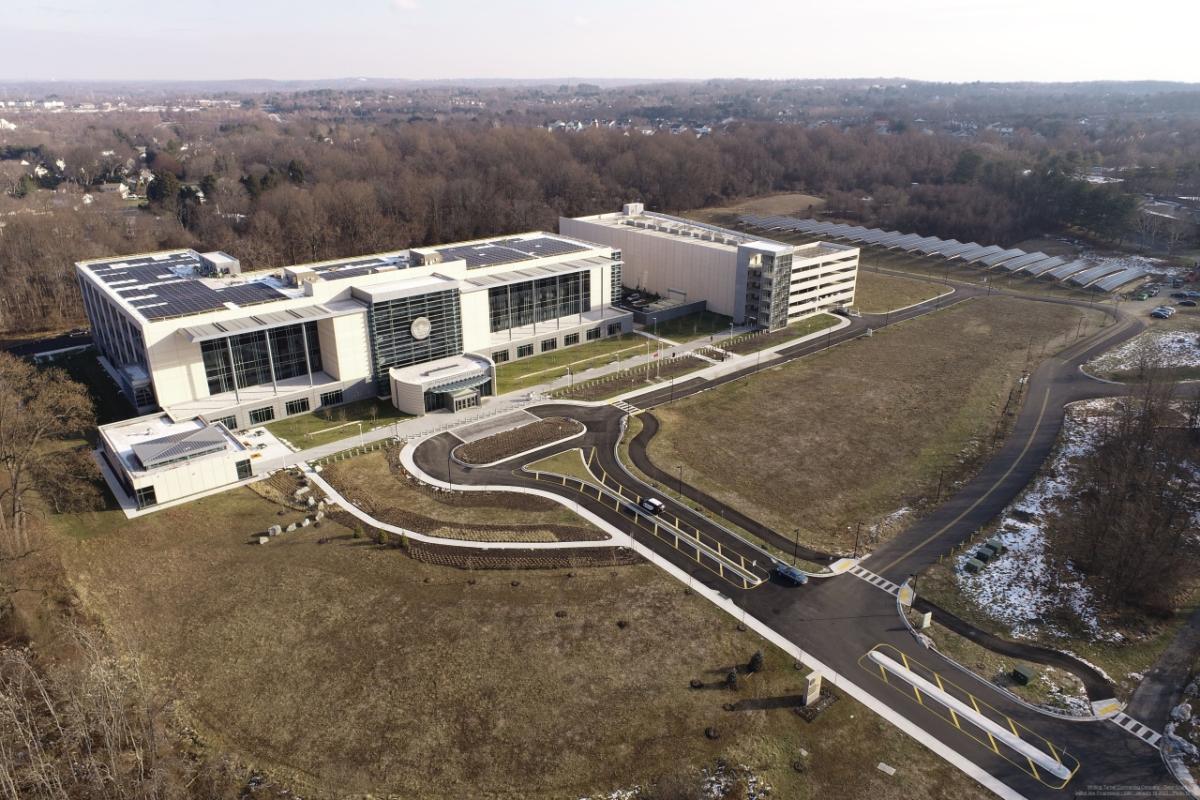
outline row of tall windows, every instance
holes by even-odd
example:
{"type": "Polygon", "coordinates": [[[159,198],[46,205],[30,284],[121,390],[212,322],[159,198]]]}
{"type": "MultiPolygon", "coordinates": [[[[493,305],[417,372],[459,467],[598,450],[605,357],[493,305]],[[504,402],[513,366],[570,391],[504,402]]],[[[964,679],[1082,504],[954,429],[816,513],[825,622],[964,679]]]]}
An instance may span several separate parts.
{"type": "Polygon", "coordinates": [[[245,387],[271,383],[273,373],[275,382],[303,376],[322,370],[319,339],[316,322],[307,322],[266,330],[261,330],[203,342],[201,348],[210,394],[217,394],[245,387]],[[304,352],[307,340],[307,360],[304,352]]]}
{"type": "Polygon", "coordinates": [[[572,273],[489,288],[490,330],[496,332],[591,311],[590,284],[590,271],[572,273]]]}

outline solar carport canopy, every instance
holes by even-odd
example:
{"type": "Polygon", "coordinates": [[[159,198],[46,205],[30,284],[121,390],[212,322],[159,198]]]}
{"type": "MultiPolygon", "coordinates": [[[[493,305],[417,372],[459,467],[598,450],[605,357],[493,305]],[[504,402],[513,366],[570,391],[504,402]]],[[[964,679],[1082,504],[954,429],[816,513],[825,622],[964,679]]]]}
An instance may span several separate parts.
{"type": "Polygon", "coordinates": [[[1018,249],[1011,249],[1002,251],[980,259],[980,263],[987,267],[991,267],[1014,258],[1026,255],[1025,251],[1018,249]]]}
{"type": "Polygon", "coordinates": [[[1067,264],[1066,260],[1060,257],[1053,257],[1022,268],[1023,271],[1033,276],[1039,276],[1048,271],[1062,265],[1067,264]]]}
{"type": "Polygon", "coordinates": [[[975,259],[998,251],[991,248],[976,244],[971,244],[964,249],[947,258],[960,259],[968,263],[975,259]]]}
{"type": "Polygon", "coordinates": [[[1147,271],[1138,267],[1132,267],[1107,277],[1101,279],[1094,284],[1094,288],[1107,292],[1112,291],[1124,285],[1147,275],[1147,271]]]}
{"type": "Polygon", "coordinates": [[[1088,261],[1081,260],[1077,260],[1051,270],[1046,275],[1056,280],[1063,280],[1069,276],[1087,269],[1090,266],[1088,261]]]}
{"type": "Polygon", "coordinates": [[[999,264],[1000,268],[1006,271],[1014,272],[1028,266],[1034,265],[1049,258],[1046,254],[1040,252],[1036,252],[1017,257],[1003,262],[999,264]]]}
{"type": "Polygon", "coordinates": [[[979,252],[971,253],[963,253],[960,257],[968,263],[975,263],[987,257],[1004,251],[1004,247],[994,245],[981,248],[979,252]]]}
{"type": "Polygon", "coordinates": [[[1094,282],[1103,277],[1122,271],[1123,267],[1110,264],[1096,266],[1078,273],[1069,278],[1068,282],[1081,286],[1086,286],[1094,282]]]}

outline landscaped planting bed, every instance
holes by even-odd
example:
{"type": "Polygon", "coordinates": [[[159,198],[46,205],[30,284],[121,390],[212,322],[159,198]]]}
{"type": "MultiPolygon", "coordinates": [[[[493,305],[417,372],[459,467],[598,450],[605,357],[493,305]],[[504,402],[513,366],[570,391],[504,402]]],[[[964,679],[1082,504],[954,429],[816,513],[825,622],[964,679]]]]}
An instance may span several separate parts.
{"type": "Polygon", "coordinates": [[[587,401],[602,400],[639,388],[649,388],[666,383],[672,378],[687,374],[711,365],[707,362],[690,354],[678,357],[661,359],[661,363],[652,363],[608,375],[598,379],[576,384],[572,388],[561,389],[552,393],[552,397],[587,401]]]}
{"type": "Polygon", "coordinates": [[[554,442],[584,431],[583,425],[577,421],[559,417],[549,417],[532,423],[461,445],[454,450],[455,457],[466,464],[489,464],[554,442]]]}

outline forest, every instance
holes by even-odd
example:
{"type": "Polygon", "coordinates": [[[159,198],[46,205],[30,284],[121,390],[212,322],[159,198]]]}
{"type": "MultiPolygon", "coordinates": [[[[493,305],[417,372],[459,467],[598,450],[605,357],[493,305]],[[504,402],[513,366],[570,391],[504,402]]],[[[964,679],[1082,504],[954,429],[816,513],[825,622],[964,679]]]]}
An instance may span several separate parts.
{"type": "MultiPolygon", "coordinates": [[[[282,98],[257,98],[196,114],[156,111],[74,115],[23,115],[17,128],[0,134],[0,331],[14,335],[82,324],[72,264],[86,258],[175,247],[227,250],[253,269],[535,229],[555,229],[558,216],[606,212],[634,199],[670,213],[770,192],[801,191],[828,198],[830,213],[849,220],[984,243],[1011,244],[1029,236],[1067,231],[1113,245],[1133,230],[1138,188],[1150,192],[1154,183],[1181,193],[1200,182],[1200,126],[1185,113],[1166,125],[1112,115],[1102,137],[1064,129],[1049,137],[1034,126],[1003,135],[985,127],[969,138],[923,127],[899,115],[884,131],[876,124],[783,124],[754,120],[725,122],[707,135],[644,135],[626,126],[599,126],[568,133],[508,121],[500,109],[460,115],[341,114],[337,93],[297,94],[284,114],[282,98]],[[1105,165],[1128,165],[1128,182],[1099,184],[1079,179],[1086,171],[1105,165]],[[103,190],[123,180],[136,195],[131,201],[103,190]]],[[[675,96],[664,90],[645,93],[643,112],[675,96]]],[[[629,91],[586,87],[581,96],[590,97],[629,91]]],[[[867,94],[854,100],[859,119],[878,117],[864,110],[867,94]]],[[[540,96],[532,89],[513,93],[527,105],[540,96]]],[[[880,107],[894,108],[895,97],[881,92],[880,107]]],[[[740,86],[721,112],[746,94],[740,86]]],[[[557,105],[542,105],[543,114],[561,112],[557,105]]]]}

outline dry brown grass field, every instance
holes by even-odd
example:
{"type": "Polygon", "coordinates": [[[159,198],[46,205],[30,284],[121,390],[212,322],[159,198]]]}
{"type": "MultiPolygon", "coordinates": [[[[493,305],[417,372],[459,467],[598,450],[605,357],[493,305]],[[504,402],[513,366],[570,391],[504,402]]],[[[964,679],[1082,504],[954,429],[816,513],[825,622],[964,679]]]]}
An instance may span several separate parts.
{"type": "Polygon", "coordinates": [[[824,207],[825,202],[822,198],[801,193],[782,193],[749,198],[726,206],[705,208],[683,212],[682,216],[711,224],[733,226],[737,221],[738,216],[744,214],[783,215],[793,215],[799,217],[807,217],[824,207]]]}
{"type": "Polygon", "coordinates": [[[864,313],[881,313],[907,307],[938,296],[949,290],[944,285],[861,269],[857,278],[854,307],[864,313]]]}
{"type": "Polygon", "coordinates": [[[380,795],[429,798],[573,798],[647,782],[664,773],[710,766],[720,758],[747,765],[774,784],[780,798],[855,797],[957,799],[984,795],[969,779],[844,696],[812,724],[788,709],[725,711],[726,703],[796,695],[805,673],[727,616],[652,566],[516,572],[464,571],[417,562],[329,523],[258,546],[245,543],[279,507],[243,489],[115,526],[84,540],[62,536],[68,571],[86,610],[100,622],[123,650],[138,657],[149,678],[179,697],[183,716],[212,748],[228,753],[310,798],[380,795]],[[767,671],[745,677],[737,694],[711,686],[758,649],[766,651],[767,671]],[[893,778],[873,769],[880,760],[898,768],[893,778]],[[719,740],[704,737],[707,726],[717,727],[719,740]],[[701,679],[707,688],[689,689],[691,679],[701,679]]]}
{"type": "Polygon", "coordinates": [[[601,532],[561,505],[549,499],[513,494],[478,493],[440,493],[410,480],[390,464],[385,452],[375,452],[325,467],[324,477],[348,499],[380,520],[409,529],[446,538],[488,541],[542,542],[605,538],[601,532]]]}
{"type": "Polygon", "coordinates": [[[1026,365],[1095,329],[1105,318],[1097,312],[997,296],[973,299],[807,358],[654,410],[664,424],[649,452],[659,466],[670,471],[683,464],[690,480],[723,501],[740,508],[788,535],[799,527],[801,539],[816,547],[850,551],[854,541],[854,527],[861,521],[866,529],[902,507],[917,509],[934,496],[942,469],[945,488],[972,471],[989,447],[1008,398],[1026,365]]]}

